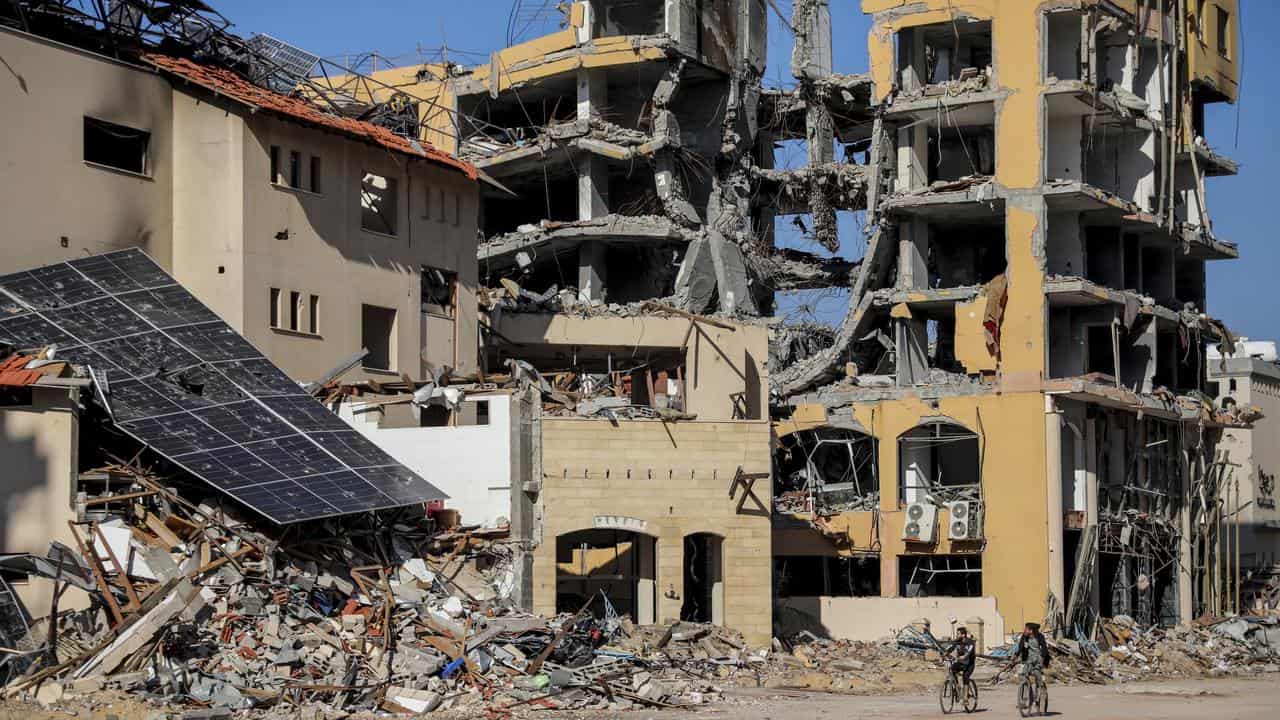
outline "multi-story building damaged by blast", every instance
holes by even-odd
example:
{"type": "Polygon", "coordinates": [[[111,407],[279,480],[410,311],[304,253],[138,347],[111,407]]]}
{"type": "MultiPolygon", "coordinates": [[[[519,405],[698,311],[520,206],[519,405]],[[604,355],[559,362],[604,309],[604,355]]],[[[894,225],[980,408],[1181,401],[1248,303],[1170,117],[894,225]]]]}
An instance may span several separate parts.
{"type": "Polygon", "coordinates": [[[172,23],[163,45],[49,9],[74,2],[22,2],[18,16],[0,9],[0,50],[23,86],[7,84],[0,117],[19,127],[36,100],[62,110],[31,136],[6,135],[6,159],[23,177],[0,202],[24,241],[0,248],[12,271],[136,244],[296,380],[314,380],[360,435],[426,478],[450,455],[440,486],[467,519],[514,540],[510,588],[519,605],[546,614],[609,606],[643,624],[676,618],[734,626],[753,644],[802,626],[840,637],[874,640],[923,617],[940,627],[962,619],[993,645],[1029,620],[1068,636],[1092,636],[1099,618],[1125,614],[1147,626],[1237,610],[1249,602],[1224,561],[1223,529],[1239,512],[1227,492],[1233,459],[1218,445],[1256,417],[1244,403],[1216,405],[1208,388],[1209,350],[1232,356],[1233,334],[1208,313],[1205,263],[1237,257],[1236,246],[1215,235],[1205,183],[1237,170],[1206,135],[1206,106],[1237,101],[1241,74],[1236,0],[862,0],[870,21],[868,74],[835,73],[832,47],[844,36],[827,0],[794,0],[781,25],[792,42],[787,89],[765,83],[773,0],[580,0],[542,4],[543,29],[469,67],[444,60],[363,72],[338,67],[264,35],[247,40],[172,23]],[[783,322],[778,293],[817,290],[849,299],[827,327],[783,322]],[[22,211],[52,191],[83,198],[81,213],[61,217],[22,211]],[[339,381],[343,363],[363,347],[360,376],[339,381]],[[804,162],[792,167],[781,148],[803,148],[804,162]],[[67,136],[83,137],[83,155],[68,151],[67,136]]]}
{"type": "Polygon", "coordinates": [[[832,348],[771,376],[795,413],[783,427],[778,466],[779,507],[798,511],[774,533],[779,602],[815,615],[834,632],[867,639],[916,617],[979,619],[988,637],[999,637],[1031,620],[1072,636],[1090,631],[1097,618],[1126,613],[1144,623],[1170,624],[1235,607],[1218,560],[1224,462],[1215,449],[1223,428],[1238,424],[1240,415],[1217,411],[1204,395],[1207,345],[1231,349],[1231,333],[1206,315],[1205,262],[1237,257],[1236,247],[1215,236],[1204,196],[1206,177],[1232,174],[1235,164],[1213,151],[1203,135],[1206,104],[1236,100],[1239,75],[1235,2],[1206,2],[1190,15],[1182,2],[864,2],[873,23],[869,44],[874,116],[866,174],[869,250],[860,265],[849,310],[832,348]],[[846,359],[848,378],[821,386],[846,359]]]}

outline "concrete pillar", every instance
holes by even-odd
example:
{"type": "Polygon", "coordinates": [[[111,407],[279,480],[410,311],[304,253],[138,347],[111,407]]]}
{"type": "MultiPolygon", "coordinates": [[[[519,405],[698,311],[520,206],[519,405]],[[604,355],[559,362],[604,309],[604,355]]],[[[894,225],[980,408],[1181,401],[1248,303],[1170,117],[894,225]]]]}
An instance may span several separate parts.
{"type": "MultiPolygon", "coordinates": [[[[928,339],[926,322],[911,317],[909,310],[903,305],[893,311],[897,362],[896,381],[897,387],[908,387],[926,379],[928,374],[928,339]]],[[[929,230],[927,222],[920,218],[912,218],[899,223],[899,268],[898,285],[900,289],[923,289],[928,287],[927,259],[929,250],[929,230]]]]}
{"type": "Polygon", "coordinates": [[[665,32],[686,52],[691,54],[696,52],[698,42],[699,20],[697,16],[697,9],[696,0],[665,0],[665,32]]]}
{"type": "Polygon", "coordinates": [[[928,288],[928,276],[927,259],[929,252],[929,224],[921,218],[910,218],[899,223],[899,267],[898,288],[907,290],[928,288]]]}
{"type": "Polygon", "coordinates": [[[927,381],[929,368],[927,326],[925,321],[908,318],[894,318],[896,354],[896,386],[907,387],[927,381]]]}
{"type": "Polygon", "coordinates": [[[895,187],[898,192],[905,192],[924,187],[928,184],[928,167],[927,132],[924,125],[898,130],[897,152],[898,156],[895,187]]]}
{"type": "Polygon", "coordinates": [[[1177,579],[1178,622],[1180,626],[1189,625],[1194,618],[1193,595],[1193,578],[1192,574],[1193,560],[1192,544],[1191,491],[1194,473],[1198,472],[1194,465],[1190,471],[1182,474],[1182,497],[1187,499],[1178,512],[1178,522],[1180,537],[1178,546],[1177,579]]]}
{"type": "Polygon", "coordinates": [[[1063,537],[1062,444],[1062,426],[1055,398],[1046,394],[1044,402],[1046,457],[1048,553],[1048,568],[1049,590],[1060,603],[1065,603],[1066,595],[1063,559],[1063,537]]]}
{"type": "MultiPolygon", "coordinates": [[[[1086,479],[1086,526],[1097,526],[1099,517],[1098,494],[1098,477],[1097,456],[1098,443],[1097,420],[1088,417],[1085,421],[1086,450],[1085,455],[1086,479]]],[[[1094,577],[1090,585],[1089,601],[1090,607],[1096,614],[1100,607],[1100,589],[1098,579],[1097,564],[1095,563],[1094,577]]],[[[1097,536],[1095,532],[1094,541],[1095,549],[1097,544],[1097,536]]]]}
{"type": "Polygon", "coordinates": [[[911,92],[921,89],[929,79],[923,76],[927,67],[927,62],[924,43],[920,40],[920,31],[916,28],[908,28],[898,32],[898,66],[900,70],[899,81],[904,92],[911,92]]]}
{"type": "Polygon", "coordinates": [[[579,299],[585,302],[606,302],[607,269],[606,264],[607,249],[605,243],[599,240],[588,240],[581,243],[578,249],[578,281],[579,299]]]}
{"type": "MultiPolygon", "coordinates": [[[[578,220],[588,220],[608,214],[608,168],[604,159],[592,153],[582,153],[578,160],[577,170],[579,183],[578,204],[578,220]]],[[[591,118],[598,115],[607,102],[607,87],[606,76],[602,70],[581,69],[577,77],[577,126],[584,132],[588,129],[591,118]]]]}

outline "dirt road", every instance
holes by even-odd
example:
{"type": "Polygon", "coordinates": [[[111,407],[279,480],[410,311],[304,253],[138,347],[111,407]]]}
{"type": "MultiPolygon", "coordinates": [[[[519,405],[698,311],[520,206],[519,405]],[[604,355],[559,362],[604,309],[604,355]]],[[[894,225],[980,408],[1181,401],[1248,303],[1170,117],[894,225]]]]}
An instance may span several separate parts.
{"type": "MultiPolygon", "coordinates": [[[[1130,684],[1118,686],[1051,686],[1049,717],[1095,720],[1275,720],[1280,702],[1280,678],[1271,676],[1261,679],[1222,679],[1130,684]]],[[[775,690],[731,690],[732,701],[691,713],[642,711],[617,714],[612,717],[650,720],[720,718],[728,720],[789,720],[793,718],[845,720],[891,719],[904,720],[943,718],[935,693],[891,696],[858,696],[775,690]]],[[[949,717],[979,720],[1001,720],[1020,717],[1014,705],[1014,687],[991,688],[981,687],[980,708],[971,717],[959,712],[949,717]]]]}

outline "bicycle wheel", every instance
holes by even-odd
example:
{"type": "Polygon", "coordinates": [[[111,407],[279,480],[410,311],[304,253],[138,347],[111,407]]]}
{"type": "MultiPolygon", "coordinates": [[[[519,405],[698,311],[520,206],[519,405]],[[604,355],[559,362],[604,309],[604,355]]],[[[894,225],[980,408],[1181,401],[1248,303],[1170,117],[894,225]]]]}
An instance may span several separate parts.
{"type": "Polygon", "coordinates": [[[944,714],[950,714],[954,708],[956,696],[956,685],[953,677],[949,674],[940,690],[939,700],[941,709],[944,714]]]}
{"type": "Polygon", "coordinates": [[[1037,689],[1037,699],[1038,711],[1040,715],[1047,715],[1048,711],[1048,699],[1047,688],[1042,682],[1037,689]]]}
{"type": "Polygon", "coordinates": [[[964,709],[968,714],[976,711],[978,707],[978,690],[977,683],[971,679],[967,683],[967,694],[964,699],[964,709]]]}
{"type": "Polygon", "coordinates": [[[1024,679],[1019,686],[1017,703],[1019,712],[1022,717],[1028,717],[1032,711],[1031,704],[1032,700],[1031,693],[1032,692],[1030,684],[1024,679]]]}

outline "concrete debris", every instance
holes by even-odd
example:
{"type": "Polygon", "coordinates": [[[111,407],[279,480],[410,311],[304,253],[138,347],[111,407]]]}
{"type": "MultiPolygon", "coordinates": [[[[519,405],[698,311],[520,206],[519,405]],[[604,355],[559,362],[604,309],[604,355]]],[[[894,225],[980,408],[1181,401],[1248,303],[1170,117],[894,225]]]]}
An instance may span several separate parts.
{"type": "Polygon", "coordinates": [[[499,712],[527,704],[563,708],[683,707],[711,702],[719,696],[720,669],[746,669],[762,664],[766,651],[750,651],[739,636],[719,628],[691,623],[642,628],[611,612],[598,619],[586,611],[546,619],[518,610],[499,590],[509,555],[505,533],[443,529],[433,517],[324,520],[306,533],[293,534],[273,526],[259,528],[209,506],[193,506],[139,472],[136,486],[118,494],[134,501],[141,486],[154,491],[140,502],[114,501],[111,523],[152,548],[164,542],[157,525],[177,535],[180,541],[165,553],[186,573],[163,584],[92,555],[85,560],[102,590],[87,610],[63,612],[33,624],[29,634],[59,638],[54,651],[40,655],[4,689],[9,696],[25,695],[49,706],[74,701],[110,687],[180,706],[197,706],[184,717],[221,717],[232,711],[253,710],[274,716],[294,705],[318,716],[377,711],[417,715],[436,711],[499,712]]]}

